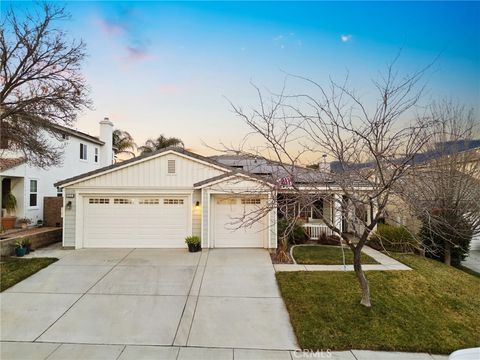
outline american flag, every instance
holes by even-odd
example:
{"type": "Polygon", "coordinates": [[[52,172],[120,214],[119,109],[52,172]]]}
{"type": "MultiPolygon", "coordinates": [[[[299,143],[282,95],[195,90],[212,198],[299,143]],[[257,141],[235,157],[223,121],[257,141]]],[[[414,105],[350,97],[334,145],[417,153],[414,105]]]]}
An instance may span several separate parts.
{"type": "Polygon", "coordinates": [[[290,177],[282,177],[284,178],[277,179],[277,183],[279,186],[286,187],[290,187],[294,184],[293,183],[290,177]]]}

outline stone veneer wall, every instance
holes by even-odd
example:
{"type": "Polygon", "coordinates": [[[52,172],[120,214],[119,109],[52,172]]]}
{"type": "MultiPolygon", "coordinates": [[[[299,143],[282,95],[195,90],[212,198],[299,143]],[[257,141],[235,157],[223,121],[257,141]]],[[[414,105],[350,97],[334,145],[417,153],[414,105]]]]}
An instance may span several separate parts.
{"type": "Polygon", "coordinates": [[[10,256],[14,254],[15,250],[15,242],[20,241],[27,237],[30,241],[32,249],[40,248],[62,240],[62,228],[56,228],[39,228],[37,232],[31,233],[26,234],[21,232],[17,235],[13,234],[9,237],[0,241],[0,256],[10,256]]]}

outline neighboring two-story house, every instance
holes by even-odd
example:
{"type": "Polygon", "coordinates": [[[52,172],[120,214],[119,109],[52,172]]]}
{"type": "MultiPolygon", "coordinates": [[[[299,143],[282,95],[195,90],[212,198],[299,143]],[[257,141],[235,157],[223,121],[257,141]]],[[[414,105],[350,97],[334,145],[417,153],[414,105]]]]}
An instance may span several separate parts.
{"type": "Polygon", "coordinates": [[[51,141],[63,147],[63,152],[61,165],[42,169],[31,165],[21,154],[12,152],[7,149],[0,150],[0,178],[2,186],[2,217],[8,216],[5,210],[5,197],[9,192],[15,196],[18,205],[12,215],[18,219],[27,218],[31,220],[32,224],[37,224],[43,221],[44,208],[44,197],[62,196],[62,190],[53,185],[60,180],[84,173],[112,164],[113,160],[112,140],[113,124],[106,118],[100,122],[100,133],[98,138],[73,129],[58,126],[58,130],[62,135],[61,141],[51,137],[51,141]]]}

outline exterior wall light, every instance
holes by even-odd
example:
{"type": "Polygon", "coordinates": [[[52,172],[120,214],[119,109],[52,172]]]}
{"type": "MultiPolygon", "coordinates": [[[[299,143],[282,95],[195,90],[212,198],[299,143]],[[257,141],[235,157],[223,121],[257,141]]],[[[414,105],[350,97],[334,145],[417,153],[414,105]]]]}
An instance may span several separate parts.
{"type": "Polygon", "coordinates": [[[66,210],[71,210],[72,206],[72,201],[68,201],[66,205],[66,210]]]}

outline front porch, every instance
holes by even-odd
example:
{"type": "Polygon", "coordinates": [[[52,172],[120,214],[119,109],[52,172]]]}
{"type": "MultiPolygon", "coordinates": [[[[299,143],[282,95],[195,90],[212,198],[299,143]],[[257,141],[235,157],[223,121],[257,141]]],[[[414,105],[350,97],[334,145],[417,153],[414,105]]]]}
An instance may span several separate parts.
{"type": "Polygon", "coordinates": [[[373,215],[373,204],[362,204],[354,207],[350,201],[344,196],[340,194],[327,194],[313,195],[311,199],[302,199],[300,200],[293,195],[285,194],[278,195],[278,205],[279,209],[278,214],[279,218],[295,219],[300,222],[310,240],[318,241],[324,236],[330,236],[335,234],[327,224],[333,225],[343,233],[358,234],[363,232],[366,223],[370,221],[373,215]]]}

